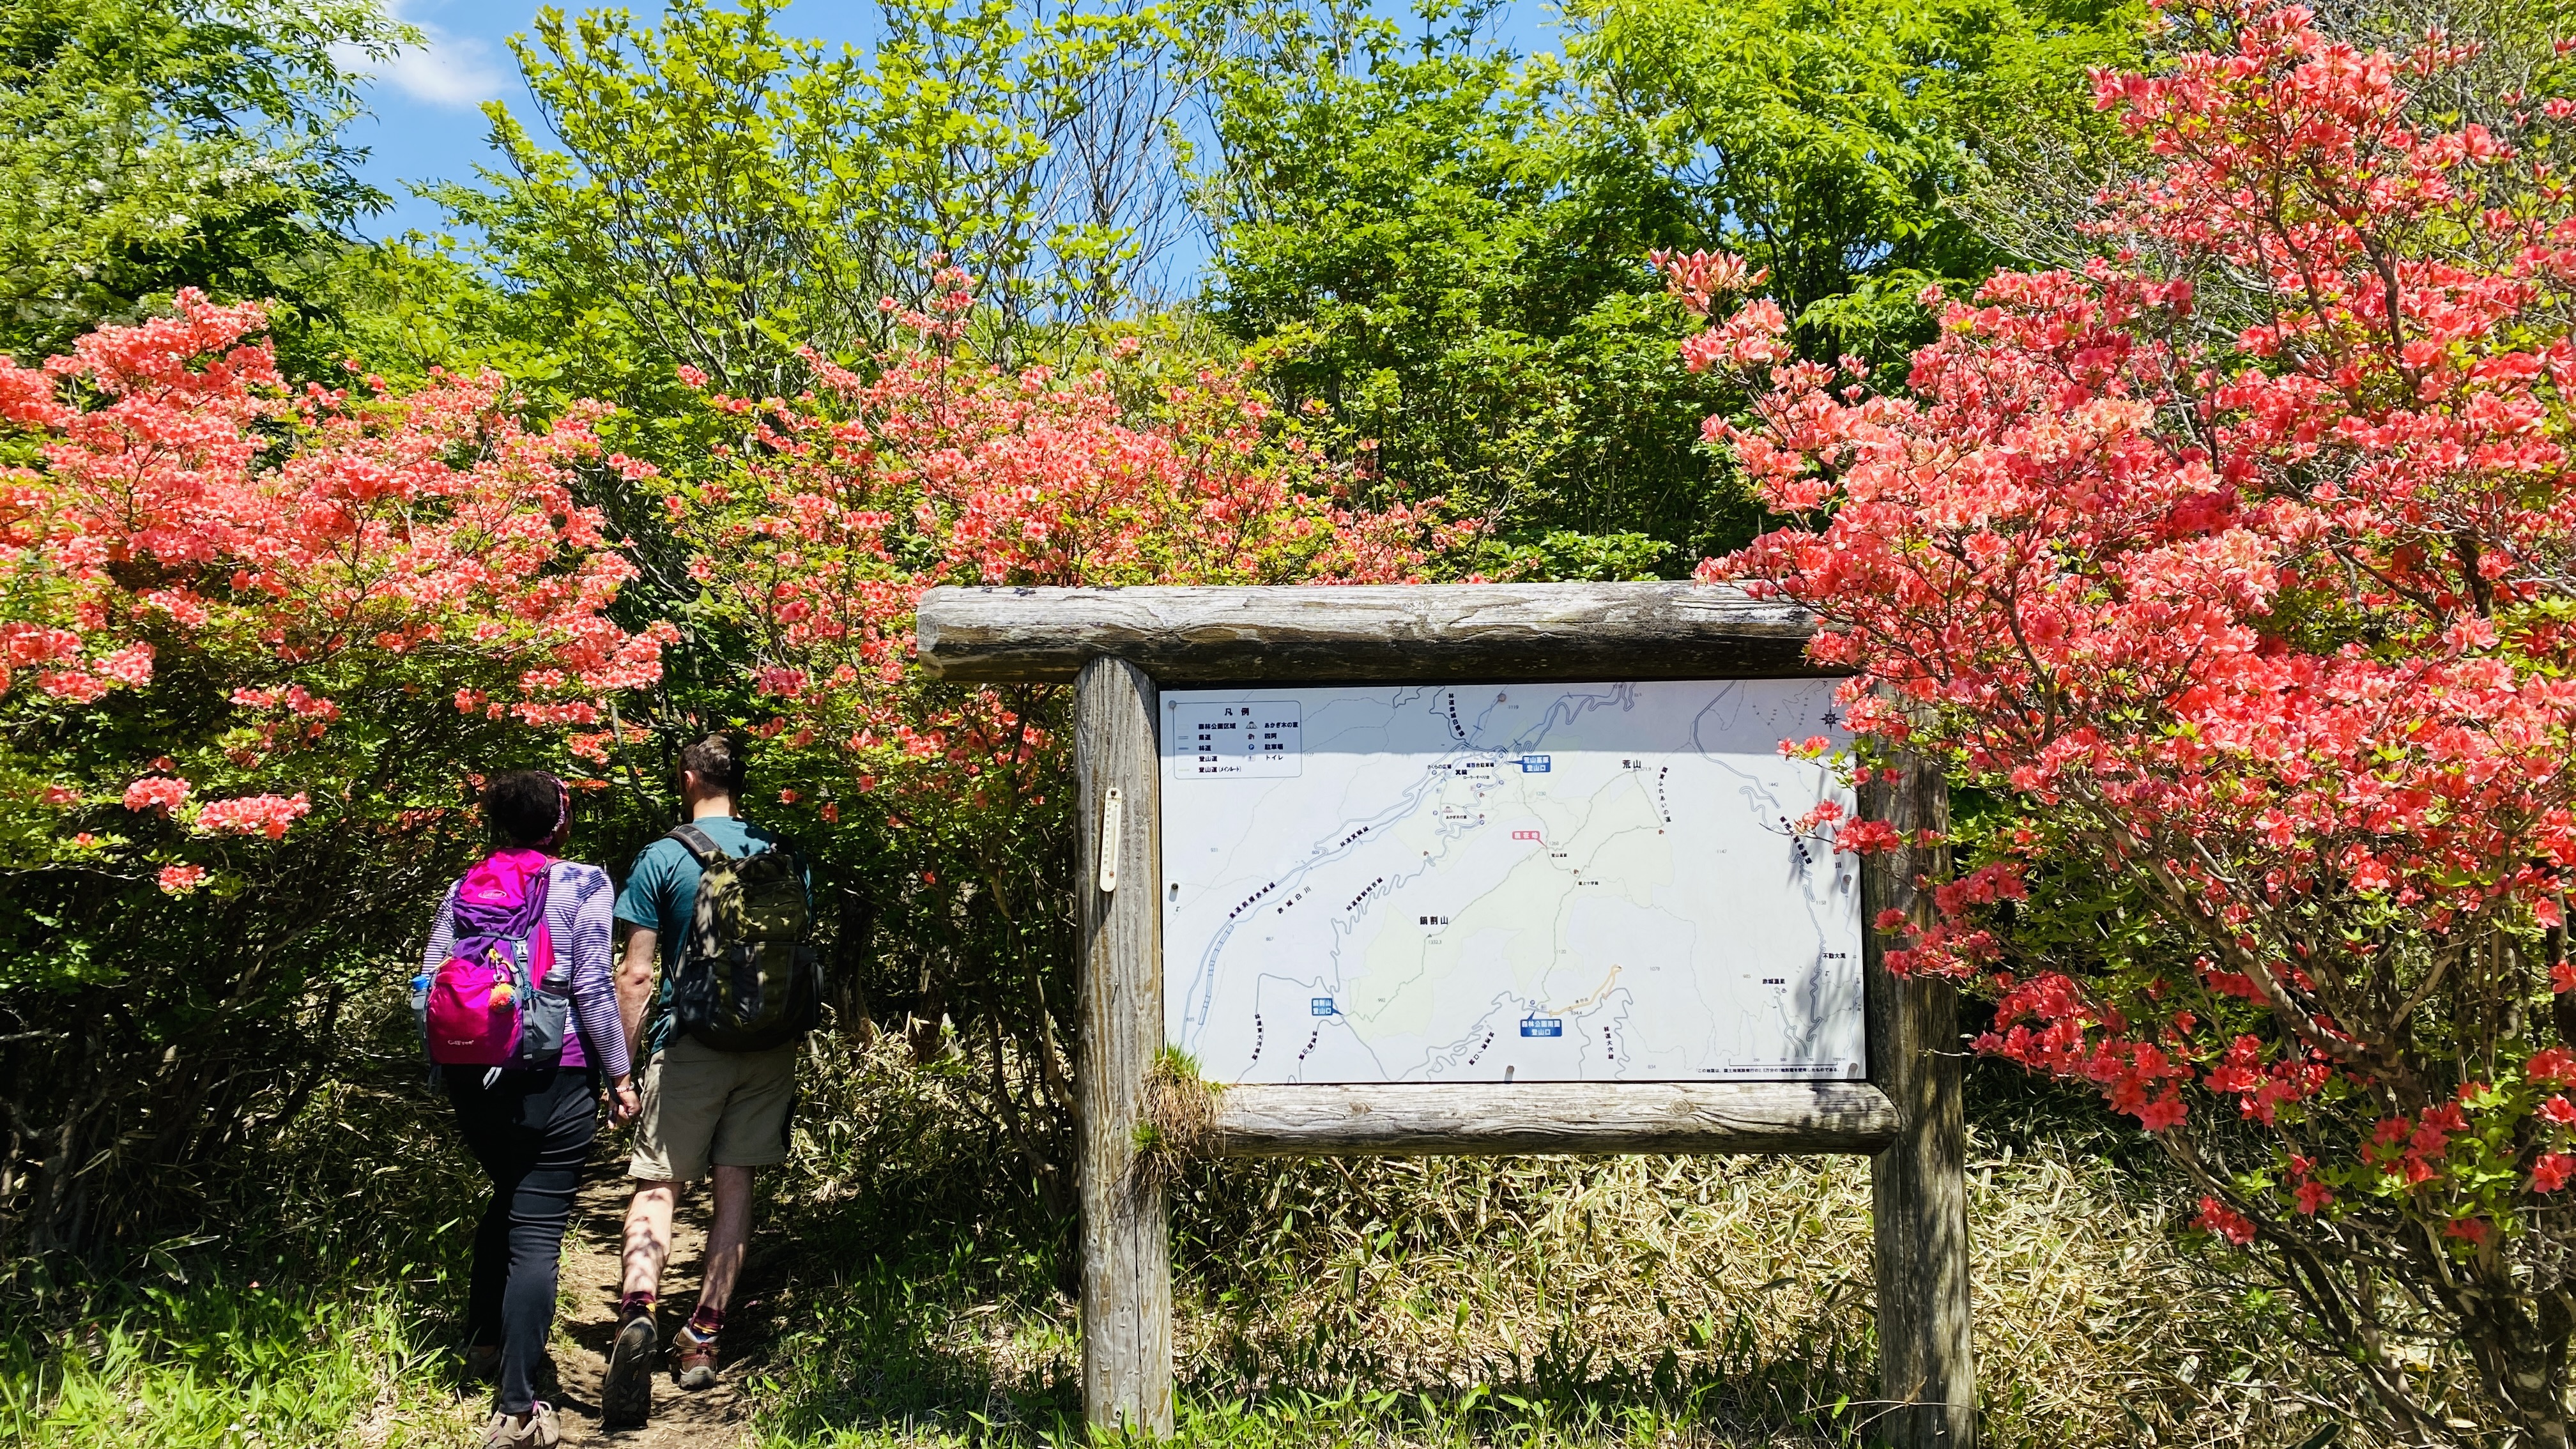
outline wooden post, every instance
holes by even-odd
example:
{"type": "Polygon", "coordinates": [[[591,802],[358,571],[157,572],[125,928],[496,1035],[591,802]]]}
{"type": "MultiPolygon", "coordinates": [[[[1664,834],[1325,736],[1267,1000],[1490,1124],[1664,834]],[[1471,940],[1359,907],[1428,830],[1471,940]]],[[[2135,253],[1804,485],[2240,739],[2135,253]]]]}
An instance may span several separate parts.
{"type": "Polygon", "coordinates": [[[1082,666],[1076,684],[1075,748],[1080,819],[1076,885],[1079,908],[1081,1032],[1076,1084],[1082,1262],[1081,1323],[1085,1415],[1092,1425],[1167,1436],[1173,1429],[1171,1314],[1167,1209],[1161,1184],[1136,1170],[1135,1130],[1142,1114],[1145,1083],[1163,1037],[1160,948],[1157,687],[1143,671],[1121,659],[1099,658],[1082,666]]]}
{"type": "MultiPolygon", "coordinates": [[[[1880,912],[1892,908],[1922,922],[1931,905],[1914,880],[1936,868],[1938,849],[1909,847],[1869,857],[1863,875],[1870,1079],[1891,1097],[1898,1115],[1897,1138],[1872,1159],[1873,1215],[1883,1410],[1872,1436],[1900,1449],[1971,1449],[1976,1417],[1970,1331],[1964,1125],[1956,990],[1946,982],[1895,979],[1885,968],[1883,939],[1874,924],[1880,912]]],[[[1889,821],[1909,837],[1922,829],[1947,830],[1946,785],[1937,767],[1910,760],[1897,779],[1863,786],[1863,816],[1889,821]]]]}

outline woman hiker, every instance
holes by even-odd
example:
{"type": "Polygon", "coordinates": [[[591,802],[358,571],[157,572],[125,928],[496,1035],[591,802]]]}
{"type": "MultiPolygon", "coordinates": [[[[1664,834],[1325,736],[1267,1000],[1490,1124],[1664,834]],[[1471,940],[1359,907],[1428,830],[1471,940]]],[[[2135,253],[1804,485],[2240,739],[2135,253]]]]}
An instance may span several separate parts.
{"type": "Polygon", "coordinates": [[[553,1407],[536,1399],[531,1380],[550,1336],[556,1301],[559,1253],[580,1173],[596,1130],[603,1077],[612,1095],[612,1121],[623,1123],[638,1107],[610,969],[612,885],[601,868],[551,858],[569,836],[570,791],[552,774],[521,770],[493,777],[483,795],[483,814],[500,846],[449,890],[436,916],[414,997],[430,1053],[456,1111],[461,1135],[493,1187],[475,1235],[466,1325],[468,1373],[498,1380],[497,1400],[482,1441],[486,1449],[553,1449],[562,1435],[553,1407]]]}

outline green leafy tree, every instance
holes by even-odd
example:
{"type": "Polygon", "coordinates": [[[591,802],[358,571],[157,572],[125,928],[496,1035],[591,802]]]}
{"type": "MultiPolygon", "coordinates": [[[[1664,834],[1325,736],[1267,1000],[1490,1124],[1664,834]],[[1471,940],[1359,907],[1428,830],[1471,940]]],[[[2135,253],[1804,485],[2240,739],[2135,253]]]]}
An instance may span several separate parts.
{"type": "Polygon", "coordinates": [[[973,272],[1004,336],[1110,309],[1167,248],[1177,210],[1161,148],[1181,90],[1163,71],[1175,33],[1157,9],[1037,16],[999,0],[958,8],[910,0],[884,0],[871,53],[782,35],[777,0],[752,0],[738,10],[681,0],[652,28],[621,12],[539,12],[533,37],[514,43],[554,150],[496,105],[488,109],[503,164],[478,187],[447,185],[431,192],[480,237],[480,258],[502,276],[535,333],[556,337],[585,372],[581,390],[626,399],[689,365],[732,392],[792,396],[809,377],[800,348],[849,359],[887,342],[891,324],[881,302],[926,305],[925,279],[943,261],[973,272]]]}
{"type": "MultiPolygon", "coordinates": [[[[368,271],[372,357],[401,353],[415,369],[467,361],[501,369],[549,408],[589,395],[617,401],[616,440],[686,481],[723,478],[740,419],[708,405],[709,393],[794,398],[818,381],[814,356],[870,368],[945,265],[976,277],[975,346],[1004,362],[1078,355],[1098,340],[1087,324],[1152,286],[1187,215],[1171,162],[1172,120],[1185,95],[1184,36],[1163,10],[1120,2],[1076,12],[992,3],[956,7],[888,0],[877,11],[879,42],[866,53],[793,37],[773,0],[733,7],[683,0],[648,27],[621,13],[544,11],[516,49],[540,113],[534,128],[490,108],[499,163],[476,184],[432,188],[467,244],[379,255],[368,271]]],[[[624,824],[649,837],[674,746],[695,728],[765,719],[748,685],[751,645],[728,620],[707,610],[659,495],[604,475],[591,486],[641,573],[616,608],[630,628],[668,617],[682,626],[659,683],[626,716],[641,731],[614,751],[624,824]]],[[[907,867],[854,826],[812,834],[841,982],[856,982],[886,889],[907,867]]],[[[935,1025],[946,1008],[928,987],[921,1003],[935,1025]]]]}
{"type": "Polygon", "coordinates": [[[1765,267],[1804,321],[1803,347],[1898,357],[1922,324],[1907,303],[1927,279],[1982,276],[1998,258],[1941,204],[1974,174],[1988,125],[2078,125],[2075,115],[2032,110],[2029,94],[2076,94],[2085,65],[2125,54],[2118,16],[2102,7],[1715,5],[1692,0],[1572,9],[1566,58],[1519,57],[1488,39],[1494,4],[1427,4],[1413,32],[1351,0],[1246,9],[1211,89],[1218,153],[1194,193],[1220,239],[1212,307],[1241,336],[1260,339],[1271,378],[1293,404],[1315,398],[1379,441],[1386,478],[1485,516],[1497,535],[1480,568],[1606,576],[1686,568],[1690,557],[1748,538],[1759,517],[1718,461],[1697,448],[1698,418],[1741,405],[1721,384],[1680,371],[1668,348],[1692,328],[1650,274],[1648,252],[1723,237],[1765,267]]]}
{"type": "Polygon", "coordinates": [[[1712,5],[1705,0],[1598,0],[1572,9],[1571,52],[1601,144],[1635,156],[1665,182],[1708,237],[1770,273],[1770,294],[1790,313],[1801,352],[1824,361],[1844,351],[1892,364],[1927,336],[1915,297],[1924,285],[1979,280],[2008,258],[1943,201],[1978,184],[1997,145],[2020,153],[2033,138],[2080,136],[2092,116],[2087,71],[2136,59],[2138,8],[2121,0],[1777,0],[1712,5]]]}
{"type": "Polygon", "coordinates": [[[384,200],[355,175],[361,156],[341,135],[359,103],[342,55],[383,56],[409,37],[371,0],[329,0],[293,5],[264,0],[11,0],[0,8],[0,348],[25,359],[49,355],[101,320],[132,320],[154,299],[191,285],[224,299],[274,298],[283,342],[298,352],[304,319],[328,313],[328,273],[349,245],[350,224],[384,200]]]}
{"type": "Polygon", "coordinates": [[[1650,286],[1643,255],[1687,231],[1656,179],[1620,157],[1586,158],[1569,128],[1565,77],[1551,62],[1526,63],[1480,40],[1491,6],[1437,18],[1418,41],[1360,4],[1258,8],[1238,16],[1235,49],[1211,85],[1217,151],[1193,191],[1220,240],[1210,306],[1231,331],[1255,344],[1269,380],[1291,406],[1319,405],[1375,441],[1386,481],[1416,494],[1444,496],[1514,537],[1479,562],[1489,572],[1600,572],[1579,545],[1541,546],[1549,532],[1639,533],[1609,571],[1683,562],[1653,540],[1692,539],[1724,514],[1708,467],[1693,451],[1697,423],[1721,398],[1669,361],[1689,320],[1650,286]]]}

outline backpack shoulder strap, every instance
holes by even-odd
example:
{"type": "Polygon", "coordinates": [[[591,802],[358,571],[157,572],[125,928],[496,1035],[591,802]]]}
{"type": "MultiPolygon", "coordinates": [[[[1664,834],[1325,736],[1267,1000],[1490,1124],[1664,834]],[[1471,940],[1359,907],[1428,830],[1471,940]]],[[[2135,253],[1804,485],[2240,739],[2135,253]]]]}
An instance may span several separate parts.
{"type": "Polygon", "coordinates": [[[756,853],[777,856],[788,865],[794,877],[801,886],[805,885],[810,869],[807,860],[792,840],[783,836],[776,836],[766,848],[756,853]]]}
{"type": "Polygon", "coordinates": [[[669,831],[664,838],[676,841],[687,850],[702,868],[712,863],[732,859],[729,855],[712,837],[692,824],[683,824],[669,831]]]}

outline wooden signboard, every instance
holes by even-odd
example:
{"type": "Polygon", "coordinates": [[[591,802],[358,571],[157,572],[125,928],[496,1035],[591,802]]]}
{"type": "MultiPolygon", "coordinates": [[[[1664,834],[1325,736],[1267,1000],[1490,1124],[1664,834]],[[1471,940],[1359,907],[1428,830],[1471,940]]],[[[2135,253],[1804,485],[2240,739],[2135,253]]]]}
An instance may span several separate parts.
{"type": "MultiPolygon", "coordinates": [[[[1219,691],[1347,709],[1378,695],[1449,711],[1547,711],[1548,729],[1603,699],[1632,714],[1703,700],[1815,699],[1802,612],[1711,585],[1651,583],[1122,589],[939,588],[919,606],[919,657],[934,675],[963,682],[1070,682],[1076,689],[1082,1038],[1077,1067],[1085,1406],[1092,1423],[1164,1434],[1173,1422],[1167,1211],[1157,1176],[1135,1170],[1148,1076],[1175,1020],[1197,1026],[1211,1007],[1167,998],[1166,923],[1230,932],[1247,912],[1284,930],[1309,891],[1288,873],[1231,901],[1192,868],[1167,880],[1164,783],[1182,768],[1184,702],[1208,771],[1293,776],[1304,717],[1276,703],[1258,709],[1265,744],[1218,734],[1219,691]]],[[[1436,1059],[1402,1058],[1378,1079],[1351,1054],[1325,1077],[1289,1064],[1293,1041],[1318,1051],[1327,1031],[1303,1019],[1294,972],[1260,1001],[1237,992],[1212,1143],[1233,1155],[1496,1153],[1857,1153],[1871,1155],[1882,1398],[1871,1436],[1902,1447],[1970,1445],[1974,1434],[1958,1017],[1949,985],[1890,977],[1874,922],[1885,909],[1920,917],[1915,880],[1937,864],[1920,846],[1867,857],[1857,876],[1858,1000],[1838,1010],[1829,992],[1782,1016],[1792,1043],[1670,1045],[1655,1063],[1582,1015],[1529,1015],[1487,1059],[1491,1031],[1436,1059]]],[[[1947,824],[1940,776],[1919,767],[1861,787],[1857,809],[1915,838],[1947,824]]],[[[1504,803],[1541,787],[1509,771],[1550,771],[1549,756],[1475,746],[1476,762],[1431,768],[1460,801],[1504,803]]],[[[1450,835],[1545,851],[1549,831],[1449,803],[1450,835]]],[[[1311,1009],[1341,1043],[1359,1006],[1319,994],[1311,1009]]],[[[1640,756],[1590,764],[1636,771],[1636,799],[1670,770],[1640,756]]],[[[1422,938],[1389,949],[1435,951],[1452,918],[1418,912],[1422,938]]],[[[1389,744],[1372,768],[1420,769],[1389,744]]],[[[1348,915],[1366,910],[1366,896],[1325,892],[1348,915]]],[[[1450,725],[1465,750],[1484,716],[1450,725]]],[[[1362,892],[1390,878],[1361,871],[1362,892]]],[[[1263,797],[1295,801],[1293,783],[1263,797]]]]}

